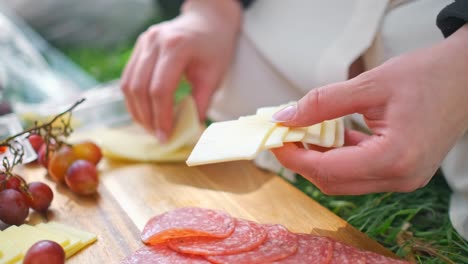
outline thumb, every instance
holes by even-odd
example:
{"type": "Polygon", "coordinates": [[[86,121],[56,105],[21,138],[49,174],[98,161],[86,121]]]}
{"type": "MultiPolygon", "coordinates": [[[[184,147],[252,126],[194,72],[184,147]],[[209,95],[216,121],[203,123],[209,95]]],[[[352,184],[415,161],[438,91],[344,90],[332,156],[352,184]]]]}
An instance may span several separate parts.
{"type": "Polygon", "coordinates": [[[323,121],[332,119],[355,113],[362,113],[370,108],[378,106],[384,103],[386,98],[385,89],[378,89],[380,88],[376,81],[368,77],[369,74],[363,74],[353,79],[346,81],[332,84],[314,89],[309,92],[295,104],[286,107],[276,113],[272,117],[274,121],[281,123],[287,126],[300,127],[309,126],[323,121]]]}

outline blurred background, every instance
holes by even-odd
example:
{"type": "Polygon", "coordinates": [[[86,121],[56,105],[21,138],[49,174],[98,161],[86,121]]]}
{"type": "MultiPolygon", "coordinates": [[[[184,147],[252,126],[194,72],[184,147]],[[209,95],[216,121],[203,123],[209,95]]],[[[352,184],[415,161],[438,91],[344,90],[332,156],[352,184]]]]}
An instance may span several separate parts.
{"type": "MultiPolygon", "coordinates": [[[[86,102],[73,113],[83,127],[106,123],[112,125],[129,121],[118,82],[122,71],[131,54],[135,41],[139,34],[152,24],[175,17],[183,0],[0,0],[0,114],[16,112],[25,126],[29,126],[33,120],[49,117],[68,107],[79,98],[86,97],[86,102]]],[[[369,236],[401,256],[409,255],[418,263],[468,263],[468,243],[456,233],[450,223],[447,210],[451,192],[440,171],[426,187],[411,193],[386,193],[347,197],[326,195],[299,175],[292,184],[369,236]]],[[[187,83],[181,83],[181,91],[189,89],[187,83]]]]}
{"type": "Polygon", "coordinates": [[[106,122],[113,123],[128,120],[118,85],[118,79],[132,51],[133,46],[138,35],[151,25],[176,16],[183,0],[80,0],[2,0],[0,4],[0,75],[0,113],[16,112],[26,126],[34,119],[46,118],[59,112],[83,96],[89,100],[75,113],[81,124],[91,125],[97,122],[103,122],[103,115],[107,117],[106,122]]]}

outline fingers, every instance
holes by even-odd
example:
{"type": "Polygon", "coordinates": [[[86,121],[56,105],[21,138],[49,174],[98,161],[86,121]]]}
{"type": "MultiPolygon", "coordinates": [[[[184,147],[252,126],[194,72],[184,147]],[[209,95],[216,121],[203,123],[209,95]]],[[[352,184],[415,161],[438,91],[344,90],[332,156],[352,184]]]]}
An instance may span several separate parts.
{"type": "Polygon", "coordinates": [[[330,195],[357,195],[369,193],[394,191],[399,192],[410,192],[422,187],[427,183],[425,177],[413,174],[401,173],[391,168],[393,163],[387,164],[384,162],[394,160],[389,158],[382,152],[377,150],[376,145],[384,146],[386,144],[381,144],[380,138],[373,136],[372,138],[363,142],[362,146],[353,146],[330,150],[324,153],[317,151],[304,149],[294,144],[289,143],[280,148],[272,149],[272,151],[283,166],[300,174],[313,183],[323,192],[330,195]]]}
{"type": "Polygon", "coordinates": [[[357,145],[362,141],[370,139],[371,136],[362,132],[356,130],[346,129],[345,130],[345,146],[352,146],[357,145]]]}
{"type": "Polygon", "coordinates": [[[148,130],[150,131],[154,130],[154,125],[152,119],[151,104],[148,89],[155,63],[157,59],[159,51],[154,33],[150,32],[145,32],[139,39],[136,46],[135,51],[124,72],[122,83],[122,88],[126,97],[126,103],[130,112],[136,121],[148,130]]]}
{"type": "Polygon", "coordinates": [[[283,166],[296,172],[302,175],[319,186],[344,182],[366,180],[374,180],[378,175],[373,174],[378,166],[379,161],[374,158],[380,155],[378,151],[373,148],[372,144],[368,144],[364,147],[358,146],[345,147],[328,151],[323,153],[318,151],[302,149],[292,144],[285,144],[283,147],[274,149],[272,151],[283,166]]]}
{"type": "Polygon", "coordinates": [[[139,55],[140,50],[137,43],[134,50],[132,55],[123,72],[121,80],[121,88],[125,96],[125,102],[128,110],[130,114],[136,122],[141,123],[141,119],[135,107],[133,95],[132,91],[132,87],[130,85],[131,79],[133,75],[134,71],[139,55]]]}
{"type": "Polygon", "coordinates": [[[191,83],[193,87],[192,92],[194,99],[196,103],[200,121],[204,121],[206,117],[206,113],[209,107],[211,100],[212,95],[219,82],[219,74],[208,72],[202,72],[198,71],[196,72],[189,72],[188,76],[191,83]]]}
{"type": "Polygon", "coordinates": [[[149,90],[149,98],[151,98],[151,110],[153,114],[153,123],[156,130],[156,136],[163,142],[167,141],[172,131],[173,121],[173,116],[174,94],[187,63],[189,59],[187,53],[180,50],[174,51],[168,50],[167,46],[161,49],[161,54],[154,70],[149,90]]]}
{"type": "Polygon", "coordinates": [[[377,85],[372,73],[365,73],[355,78],[344,82],[333,84],[318,88],[312,90],[299,100],[296,105],[289,106],[276,113],[273,117],[276,121],[280,122],[287,126],[296,126],[300,127],[307,126],[327,120],[336,118],[354,113],[363,113],[369,108],[378,106],[384,103],[387,95],[377,85]]]}

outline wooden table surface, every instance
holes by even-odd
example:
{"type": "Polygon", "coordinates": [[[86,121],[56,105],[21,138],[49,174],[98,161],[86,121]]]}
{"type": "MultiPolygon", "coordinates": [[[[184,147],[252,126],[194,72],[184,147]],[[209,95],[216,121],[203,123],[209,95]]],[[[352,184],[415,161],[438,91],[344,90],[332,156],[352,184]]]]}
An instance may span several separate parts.
{"type": "MultiPolygon", "coordinates": [[[[363,249],[369,250],[389,256],[394,256],[391,252],[366,236],[301,192],[278,176],[259,170],[251,162],[233,162],[189,168],[184,163],[164,164],[148,164],[120,163],[104,160],[100,166],[100,179],[99,194],[89,197],[80,197],[69,191],[65,186],[57,185],[46,178],[44,169],[37,166],[29,166],[19,171],[28,181],[40,180],[49,184],[54,191],[55,196],[49,214],[49,219],[71,225],[98,235],[98,241],[71,258],[67,263],[116,263],[143,245],[140,240],[140,231],[149,218],[165,211],[184,206],[195,206],[223,210],[234,216],[252,220],[262,223],[277,223],[282,224],[292,231],[329,236],[363,249]]],[[[28,221],[32,224],[44,221],[38,214],[31,213],[28,221]]]]}

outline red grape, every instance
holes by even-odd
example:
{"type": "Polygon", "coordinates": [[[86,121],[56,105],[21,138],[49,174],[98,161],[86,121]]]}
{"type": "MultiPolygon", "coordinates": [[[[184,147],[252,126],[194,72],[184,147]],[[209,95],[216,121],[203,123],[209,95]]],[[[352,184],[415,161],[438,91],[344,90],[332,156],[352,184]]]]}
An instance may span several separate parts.
{"type": "Polygon", "coordinates": [[[24,195],[18,191],[13,189],[7,189],[0,192],[0,220],[7,224],[19,225],[23,224],[29,212],[29,207],[28,207],[26,199],[24,195]]]}
{"type": "Polygon", "coordinates": [[[21,189],[22,181],[19,177],[13,176],[8,179],[6,183],[6,189],[12,189],[19,190],[21,189]]]}
{"type": "Polygon", "coordinates": [[[29,248],[25,255],[23,262],[25,264],[61,264],[65,263],[65,253],[63,249],[60,245],[53,241],[47,240],[42,240],[37,242],[29,248]]]}
{"type": "Polygon", "coordinates": [[[38,153],[38,158],[39,162],[43,167],[48,168],[48,164],[50,160],[53,155],[54,151],[54,145],[50,144],[49,147],[48,157],[46,157],[46,150],[47,146],[46,144],[42,144],[38,153]]]}
{"type": "Polygon", "coordinates": [[[44,142],[43,138],[40,135],[36,134],[31,134],[28,138],[29,141],[34,150],[38,153],[40,149],[44,142]]]}
{"type": "Polygon", "coordinates": [[[102,157],[102,153],[100,148],[94,143],[90,141],[87,141],[76,144],[72,147],[77,159],[81,159],[86,160],[94,164],[98,164],[102,157]]]}
{"type": "Polygon", "coordinates": [[[78,194],[85,195],[89,195],[94,193],[97,191],[98,183],[98,173],[95,165],[87,160],[76,160],[69,168],[65,177],[65,181],[68,187],[74,192],[78,194]]]}
{"type": "Polygon", "coordinates": [[[59,183],[64,181],[65,174],[72,163],[77,159],[72,149],[68,146],[63,146],[56,152],[55,152],[50,160],[48,167],[49,174],[54,181],[59,183]]]}
{"type": "Polygon", "coordinates": [[[29,206],[33,209],[39,212],[45,212],[49,208],[51,203],[53,199],[53,193],[50,187],[44,183],[40,182],[32,182],[28,184],[28,189],[31,195],[28,200],[29,206]]]}

